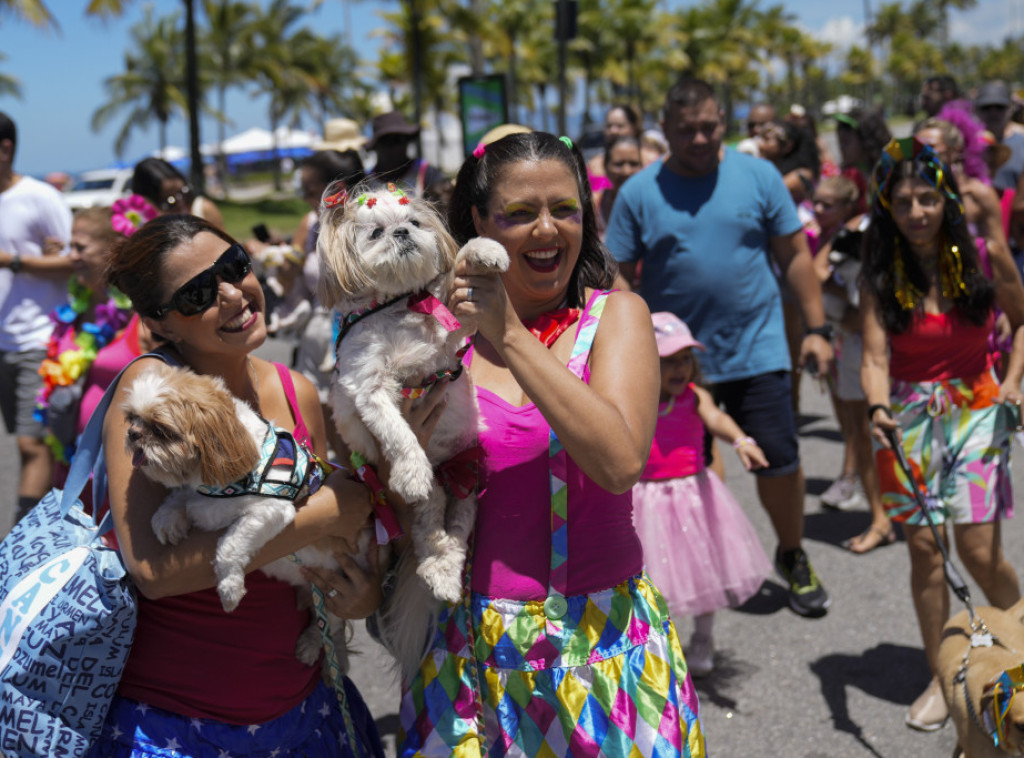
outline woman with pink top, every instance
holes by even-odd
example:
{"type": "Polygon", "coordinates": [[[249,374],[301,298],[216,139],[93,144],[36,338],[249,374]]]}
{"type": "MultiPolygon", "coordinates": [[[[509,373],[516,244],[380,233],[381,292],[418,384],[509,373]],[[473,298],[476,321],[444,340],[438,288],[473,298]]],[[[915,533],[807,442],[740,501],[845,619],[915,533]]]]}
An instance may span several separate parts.
{"type": "MultiPolygon", "coordinates": [[[[1004,246],[988,250],[994,277],[986,278],[967,222],[956,178],[931,148],[913,138],[890,142],[875,170],[875,200],[863,250],[861,310],[864,316],[862,382],[869,407],[883,502],[892,520],[902,523],[910,553],[912,594],[929,666],[934,674],[943,626],[951,612],[943,568],[943,557],[928,524],[928,514],[944,533],[949,522],[959,558],[993,606],[1008,608],[1021,597],[1017,574],[1001,548],[1001,521],[1013,514],[1009,463],[1012,435],[1020,423],[1021,383],[1024,365],[1024,289],[1004,246]],[[995,377],[988,345],[996,304],[1006,312],[1015,336],[1003,382],[995,377]],[[895,432],[910,464],[914,482],[902,474],[887,438],[895,432]],[[930,514],[922,513],[912,487],[922,490],[930,514]]],[[[921,731],[939,729],[949,716],[938,678],[934,678],[908,711],[906,724],[921,731]]]]}
{"type": "Polygon", "coordinates": [[[449,305],[457,317],[478,324],[473,350],[465,358],[479,397],[483,461],[480,500],[464,600],[441,608],[438,628],[418,674],[406,683],[401,715],[404,738],[400,756],[576,755],[704,756],[695,692],[663,599],[644,572],[642,548],[632,523],[631,490],[643,470],[655,427],[659,381],[658,356],[649,313],[642,300],[628,292],[607,292],[616,267],[598,237],[583,157],[568,139],[538,132],[511,135],[477,150],[461,167],[448,212],[449,227],[460,244],[480,235],[502,242],[511,257],[510,269],[500,276],[459,269],[449,305]],[[580,716],[582,701],[596,704],[580,716]]]}

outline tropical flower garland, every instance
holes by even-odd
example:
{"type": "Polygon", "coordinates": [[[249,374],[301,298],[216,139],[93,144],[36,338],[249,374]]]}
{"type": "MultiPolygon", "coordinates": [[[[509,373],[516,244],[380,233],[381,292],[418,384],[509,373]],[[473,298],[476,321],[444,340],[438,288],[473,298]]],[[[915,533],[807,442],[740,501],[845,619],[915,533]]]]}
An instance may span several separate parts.
{"type": "MultiPolygon", "coordinates": [[[[100,350],[112,341],[127,324],[133,312],[129,298],[112,287],[108,291],[111,299],[95,307],[95,322],[81,322],[81,316],[88,308],[93,296],[89,288],[72,278],[69,287],[69,302],[55,309],[50,315],[55,325],[48,344],[47,355],[38,369],[45,382],[36,400],[35,418],[46,426],[50,396],[56,387],[73,385],[85,375],[100,350]],[[61,350],[62,344],[66,345],[69,332],[73,334],[72,346],[61,350]]],[[[51,433],[44,439],[59,462],[67,463],[74,451],[73,445],[65,446],[51,433]]]]}

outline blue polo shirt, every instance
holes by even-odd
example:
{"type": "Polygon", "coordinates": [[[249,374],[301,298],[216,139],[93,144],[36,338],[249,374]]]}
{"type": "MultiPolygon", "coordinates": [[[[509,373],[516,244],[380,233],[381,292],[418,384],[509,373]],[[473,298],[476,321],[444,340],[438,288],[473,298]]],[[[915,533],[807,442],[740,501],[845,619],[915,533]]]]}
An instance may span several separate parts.
{"type": "Polygon", "coordinates": [[[727,149],[716,171],[696,179],[677,175],[658,162],[630,178],[618,192],[606,233],[606,243],[618,262],[642,262],[641,292],[652,312],[671,311],[684,320],[708,351],[698,355],[704,376],[710,383],[742,379],[773,371],[791,369],[784,328],[779,285],[773,270],[769,243],[772,237],[792,234],[802,228],[796,209],[777,169],[767,161],[727,149]]]}

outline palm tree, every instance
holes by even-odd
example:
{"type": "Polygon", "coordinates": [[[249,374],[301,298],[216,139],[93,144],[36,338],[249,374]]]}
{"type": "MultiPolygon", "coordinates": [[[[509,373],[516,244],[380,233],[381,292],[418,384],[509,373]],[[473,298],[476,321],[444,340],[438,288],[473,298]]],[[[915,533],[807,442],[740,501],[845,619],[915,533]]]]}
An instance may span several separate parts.
{"type": "Polygon", "coordinates": [[[184,89],[184,62],[180,55],[182,39],[179,23],[180,14],[172,14],[155,20],[151,6],[146,8],[144,20],[131,28],[132,49],[125,53],[125,71],[107,78],[103,84],[109,100],[93,113],[91,124],[94,131],[102,129],[119,114],[128,112],[114,144],[115,154],[121,155],[131,134],[136,128],[145,127],[155,121],[159,129],[159,144],[162,151],[167,145],[166,125],[174,115],[186,112],[187,98],[184,89]]]}
{"type": "MultiPolygon", "coordinates": [[[[253,76],[254,63],[251,40],[253,26],[257,18],[258,8],[252,4],[235,0],[204,0],[203,9],[209,25],[200,42],[201,56],[204,70],[210,74],[217,93],[217,110],[222,114],[226,114],[226,95],[229,88],[246,83],[253,76]]],[[[227,118],[220,118],[218,122],[218,147],[217,160],[222,186],[226,189],[227,166],[222,146],[226,137],[227,118]]]]}
{"type": "Polygon", "coordinates": [[[7,15],[12,15],[40,28],[47,29],[59,29],[58,25],[43,0],[0,0],[0,17],[7,15]]]}
{"type": "MultiPolygon", "coordinates": [[[[0,73],[0,96],[8,95],[20,99],[22,96],[19,80],[15,77],[0,73]]],[[[0,53],[0,62],[6,60],[6,56],[0,53]]]]}

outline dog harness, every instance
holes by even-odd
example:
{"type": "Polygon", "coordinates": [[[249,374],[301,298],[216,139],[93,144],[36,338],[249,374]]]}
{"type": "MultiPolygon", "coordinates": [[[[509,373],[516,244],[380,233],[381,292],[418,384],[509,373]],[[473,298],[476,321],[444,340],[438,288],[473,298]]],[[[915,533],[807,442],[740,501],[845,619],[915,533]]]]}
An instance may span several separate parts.
{"type": "Polygon", "coordinates": [[[238,481],[224,485],[200,485],[196,490],[201,494],[211,497],[237,497],[247,495],[255,495],[295,501],[303,494],[312,495],[321,487],[332,466],[296,441],[292,433],[267,423],[268,432],[263,440],[260,461],[254,470],[238,481]]]}
{"type": "MultiPolygon", "coordinates": [[[[443,303],[426,289],[415,293],[405,293],[381,302],[374,299],[366,308],[337,316],[338,334],[335,344],[335,353],[339,349],[341,342],[351,328],[361,320],[402,300],[407,298],[407,308],[412,312],[433,316],[449,333],[457,330],[462,327],[459,321],[443,303]]],[[[429,377],[418,387],[402,387],[401,396],[415,400],[426,394],[438,382],[442,380],[456,381],[461,375],[464,367],[462,359],[469,347],[468,341],[456,354],[457,364],[455,368],[439,370],[429,377]]]]}

